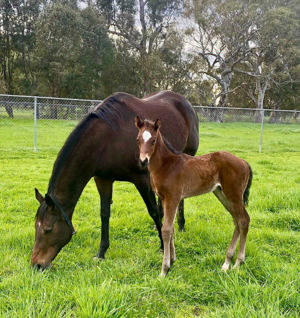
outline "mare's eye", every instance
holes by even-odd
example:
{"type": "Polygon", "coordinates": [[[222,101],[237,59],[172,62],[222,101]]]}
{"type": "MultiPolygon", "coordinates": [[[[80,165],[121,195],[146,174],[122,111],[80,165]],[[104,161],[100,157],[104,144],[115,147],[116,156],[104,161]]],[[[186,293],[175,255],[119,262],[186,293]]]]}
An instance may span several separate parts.
{"type": "Polygon", "coordinates": [[[52,232],[52,229],[47,229],[43,231],[45,232],[44,233],[45,235],[48,234],[52,232]]]}

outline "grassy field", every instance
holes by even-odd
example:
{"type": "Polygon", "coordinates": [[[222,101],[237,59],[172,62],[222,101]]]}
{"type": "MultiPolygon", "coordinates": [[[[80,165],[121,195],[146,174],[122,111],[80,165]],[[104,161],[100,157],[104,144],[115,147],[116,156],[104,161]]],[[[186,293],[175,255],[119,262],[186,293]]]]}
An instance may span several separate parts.
{"type": "Polygon", "coordinates": [[[151,220],[142,201],[134,187],[128,183],[115,182],[111,221],[111,246],[107,252],[105,261],[96,261],[92,258],[98,250],[100,235],[99,199],[93,180],[87,185],[77,205],[73,219],[77,234],[72,240],[58,255],[50,271],[36,272],[30,268],[30,258],[34,240],[34,218],[38,205],[34,197],[34,186],[45,194],[56,155],[66,136],[66,132],[73,128],[74,122],[53,122],[52,132],[49,125],[39,124],[42,133],[38,140],[41,150],[33,153],[32,122],[22,120],[17,123],[12,121],[0,126],[0,302],[0,317],[271,317],[300,317],[300,307],[300,125],[266,125],[264,129],[263,153],[258,153],[260,125],[245,123],[218,124],[210,123],[201,124],[199,154],[222,149],[227,150],[245,159],[251,164],[254,175],[248,210],[251,217],[251,222],[246,251],[246,263],[238,270],[224,273],[220,270],[233,230],[232,219],[212,194],[185,200],[186,232],[180,234],[176,228],[175,239],[177,259],[166,279],[159,278],[162,256],[159,252],[159,241],[151,220]]]}

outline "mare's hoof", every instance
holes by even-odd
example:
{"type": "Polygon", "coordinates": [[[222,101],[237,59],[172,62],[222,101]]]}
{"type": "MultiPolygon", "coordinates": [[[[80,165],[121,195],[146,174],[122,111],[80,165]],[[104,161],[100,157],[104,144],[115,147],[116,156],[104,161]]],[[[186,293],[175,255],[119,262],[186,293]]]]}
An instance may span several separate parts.
{"type": "Polygon", "coordinates": [[[105,260],[105,257],[103,256],[104,257],[97,255],[93,258],[95,262],[96,261],[100,261],[105,260]]]}

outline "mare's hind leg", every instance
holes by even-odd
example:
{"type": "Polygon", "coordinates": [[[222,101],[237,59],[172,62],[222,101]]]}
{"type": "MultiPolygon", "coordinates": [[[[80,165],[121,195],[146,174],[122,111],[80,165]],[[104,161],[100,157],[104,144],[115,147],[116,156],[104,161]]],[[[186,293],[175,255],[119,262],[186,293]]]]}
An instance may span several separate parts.
{"type": "Polygon", "coordinates": [[[150,179],[148,175],[143,175],[145,176],[140,176],[140,178],[134,182],[134,183],[136,187],[143,199],[146,205],[148,212],[152,218],[154,222],[159,235],[160,240],[161,244],[161,250],[165,249],[164,248],[161,230],[162,224],[162,219],[156,200],[155,195],[153,191],[150,183],[150,179]]]}
{"type": "Polygon", "coordinates": [[[185,225],[184,208],[184,200],[181,200],[178,207],[177,218],[177,222],[179,227],[179,231],[185,231],[185,225]]]}
{"type": "Polygon", "coordinates": [[[99,193],[100,194],[101,204],[101,212],[100,210],[101,218],[101,237],[100,248],[98,253],[96,257],[105,259],[105,253],[109,246],[109,228],[110,210],[110,206],[112,198],[113,181],[112,183],[112,181],[105,180],[98,177],[94,177],[95,182],[99,193]]]}

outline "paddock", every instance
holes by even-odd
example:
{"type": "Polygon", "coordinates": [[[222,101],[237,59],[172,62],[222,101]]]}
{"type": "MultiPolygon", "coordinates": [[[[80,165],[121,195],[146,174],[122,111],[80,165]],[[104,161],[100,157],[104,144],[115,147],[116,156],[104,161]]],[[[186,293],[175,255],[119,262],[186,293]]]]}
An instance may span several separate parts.
{"type": "Polygon", "coordinates": [[[24,316],[101,317],[140,317],[141,312],[146,317],[179,317],[262,316],[271,317],[288,316],[295,317],[300,315],[299,277],[300,241],[300,128],[297,124],[281,125],[269,124],[264,129],[264,143],[263,152],[259,154],[257,148],[260,132],[260,125],[252,123],[200,123],[200,143],[198,155],[222,149],[244,158],[251,164],[254,176],[248,208],[251,220],[246,249],[247,259],[238,271],[232,271],[227,274],[220,272],[226,248],[232,234],[232,222],[230,216],[212,194],[192,198],[185,200],[186,232],[179,233],[176,224],[175,229],[177,260],[165,280],[158,277],[162,256],[158,249],[157,234],[153,228],[153,224],[139,195],[132,184],[119,182],[115,185],[111,218],[111,247],[107,253],[105,261],[94,261],[93,257],[98,247],[100,235],[99,201],[95,184],[91,181],[84,191],[74,213],[73,222],[78,234],[58,255],[52,270],[39,273],[30,268],[30,259],[34,238],[34,217],[38,205],[34,197],[34,186],[45,191],[57,152],[68,135],[61,131],[67,126],[71,131],[76,122],[54,121],[57,144],[53,144],[53,137],[45,124],[43,132],[47,138],[43,142],[45,147],[36,152],[27,149],[26,142],[32,131],[26,120],[20,120],[16,125],[0,126],[0,182],[1,186],[0,209],[1,226],[0,271],[0,316],[24,316]],[[14,140],[19,140],[24,147],[10,147],[14,140]]]}

